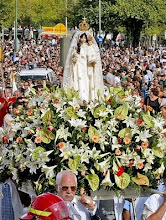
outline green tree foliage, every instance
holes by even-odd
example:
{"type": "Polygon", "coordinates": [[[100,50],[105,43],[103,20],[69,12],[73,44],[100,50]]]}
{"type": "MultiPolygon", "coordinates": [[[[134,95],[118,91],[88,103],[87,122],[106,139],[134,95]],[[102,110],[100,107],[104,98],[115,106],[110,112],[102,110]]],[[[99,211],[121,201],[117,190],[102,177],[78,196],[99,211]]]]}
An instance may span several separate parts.
{"type": "MultiPolygon", "coordinates": [[[[141,31],[145,31],[149,34],[154,34],[155,30],[159,34],[165,30],[166,13],[166,7],[165,0],[114,0],[116,1],[110,0],[101,0],[102,4],[102,29],[107,32],[113,32],[121,27],[126,29],[127,36],[129,41],[131,42],[133,46],[137,46],[140,38],[141,31]]],[[[98,4],[99,0],[80,0],[75,8],[74,13],[74,20],[75,24],[78,24],[83,16],[86,16],[91,27],[96,31],[98,30],[98,13],[99,9],[98,4]]]]}
{"type": "Polygon", "coordinates": [[[140,35],[142,30],[149,30],[157,24],[158,27],[164,27],[166,19],[166,7],[165,0],[138,0],[140,1],[134,0],[117,0],[117,2],[114,6],[114,11],[117,15],[117,16],[121,18],[122,24],[122,25],[126,27],[126,31],[128,35],[128,39],[130,39],[132,43],[133,46],[137,46],[139,42],[140,35]]]}
{"type": "MultiPolygon", "coordinates": [[[[64,19],[66,15],[66,0],[17,0],[18,4],[18,25],[33,25],[31,26],[38,25],[54,25],[58,22],[56,21],[64,22],[64,19]]],[[[8,27],[14,24],[15,14],[15,0],[1,0],[0,3],[0,11],[1,15],[0,22],[0,27],[8,27]]]]}
{"type": "MultiPolygon", "coordinates": [[[[160,35],[166,30],[166,7],[165,0],[101,0],[102,10],[101,9],[102,21],[102,29],[106,34],[110,32],[117,32],[121,29],[125,30],[129,40],[133,46],[137,45],[139,41],[141,32],[143,32],[148,35],[151,36],[155,34],[160,35]]],[[[64,23],[66,15],[68,18],[68,23],[71,28],[77,26],[81,21],[84,16],[87,18],[88,22],[95,33],[97,34],[99,27],[99,0],[30,0],[18,0],[18,25],[54,26],[58,22],[64,23]]],[[[0,0],[0,11],[1,15],[0,22],[0,27],[9,27],[14,24],[15,0],[0,0]]]]}
{"type": "Polygon", "coordinates": [[[0,0],[0,16],[1,14],[0,21],[0,28],[9,27],[10,27],[14,20],[14,7],[13,0],[0,0]]]}
{"type": "MultiPolygon", "coordinates": [[[[97,34],[97,33],[99,29],[99,0],[80,0],[76,5],[74,8],[74,13],[70,13],[69,16],[70,21],[72,26],[78,26],[78,25],[84,16],[88,19],[88,22],[95,33],[97,34]]],[[[110,1],[106,0],[102,0],[101,3],[101,14],[102,30],[106,32],[106,34],[110,32],[110,31],[114,31],[118,26],[119,21],[118,20],[114,15],[113,9],[112,8],[112,4],[116,2],[112,0],[110,1]]]]}

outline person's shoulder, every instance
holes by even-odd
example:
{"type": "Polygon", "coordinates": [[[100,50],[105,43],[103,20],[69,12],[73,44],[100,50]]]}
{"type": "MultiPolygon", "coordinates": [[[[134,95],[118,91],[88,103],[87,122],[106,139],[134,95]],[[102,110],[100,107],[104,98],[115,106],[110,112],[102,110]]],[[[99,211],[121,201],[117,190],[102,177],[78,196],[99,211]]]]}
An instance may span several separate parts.
{"type": "Polygon", "coordinates": [[[163,197],[161,195],[157,194],[154,194],[152,195],[146,200],[145,205],[146,205],[153,202],[157,202],[157,201],[162,199],[163,197]]]}

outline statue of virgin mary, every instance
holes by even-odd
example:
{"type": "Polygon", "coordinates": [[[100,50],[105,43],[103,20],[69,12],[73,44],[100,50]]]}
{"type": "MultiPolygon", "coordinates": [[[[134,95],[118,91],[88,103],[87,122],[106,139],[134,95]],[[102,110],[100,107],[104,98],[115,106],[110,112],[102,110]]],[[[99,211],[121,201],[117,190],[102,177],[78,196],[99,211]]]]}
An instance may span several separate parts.
{"type": "Polygon", "coordinates": [[[79,30],[74,34],[69,50],[65,65],[62,86],[65,89],[70,88],[74,88],[74,90],[79,91],[80,99],[87,102],[93,101],[98,98],[97,94],[100,89],[100,94],[104,94],[104,87],[102,71],[102,67],[99,48],[95,40],[88,30],[90,26],[86,22],[85,17],[82,22],[79,26],[79,30]]]}

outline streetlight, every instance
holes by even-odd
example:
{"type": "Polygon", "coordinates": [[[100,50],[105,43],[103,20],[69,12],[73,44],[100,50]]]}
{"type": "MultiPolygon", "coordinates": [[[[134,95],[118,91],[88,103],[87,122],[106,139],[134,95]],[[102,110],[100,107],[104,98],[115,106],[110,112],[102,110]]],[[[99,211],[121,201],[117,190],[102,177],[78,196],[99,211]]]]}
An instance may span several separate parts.
{"type": "Polygon", "coordinates": [[[101,34],[101,0],[99,0],[99,37],[101,34]]]}
{"type": "Polygon", "coordinates": [[[14,46],[16,52],[18,49],[17,35],[17,0],[15,0],[15,26],[14,39],[14,46]]]}

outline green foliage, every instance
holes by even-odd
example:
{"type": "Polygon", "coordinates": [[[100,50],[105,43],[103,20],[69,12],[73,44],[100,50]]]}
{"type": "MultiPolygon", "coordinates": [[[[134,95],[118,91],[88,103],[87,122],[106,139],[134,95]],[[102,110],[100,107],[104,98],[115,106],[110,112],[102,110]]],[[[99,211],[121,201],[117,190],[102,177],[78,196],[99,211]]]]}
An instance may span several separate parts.
{"type": "Polygon", "coordinates": [[[0,21],[0,27],[4,28],[5,27],[10,27],[13,22],[14,18],[14,1],[12,0],[8,0],[6,3],[6,0],[1,0],[0,3],[0,12],[1,16],[0,21]]]}
{"type": "MultiPolygon", "coordinates": [[[[126,31],[129,40],[132,41],[133,45],[136,46],[139,40],[140,35],[142,31],[150,36],[155,34],[159,35],[163,34],[163,33],[166,28],[166,9],[165,0],[101,0],[101,11],[102,29],[106,34],[110,32],[115,33],[122,32],[126,31]]],[[[66,15],[68,18],[68,22],[70,27],[78,26],[84,16],[86,17],[88,22],[96,35],[99,29],[99,0],[71,0],[73,1],[65,0],[18,0],[18,25],[49,26],[54,26],[58,22],[64,23],[66,15]]],[[[15,13],[15,0],[0,0],[0,12],[1,14],[0,27],[8,27],[13,26],[15,13]]]]}

